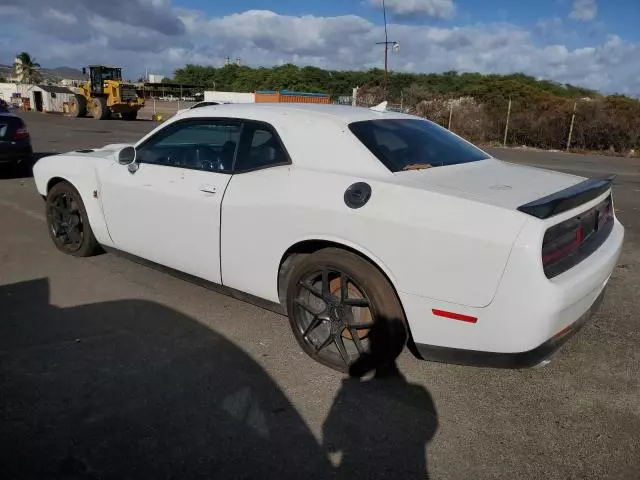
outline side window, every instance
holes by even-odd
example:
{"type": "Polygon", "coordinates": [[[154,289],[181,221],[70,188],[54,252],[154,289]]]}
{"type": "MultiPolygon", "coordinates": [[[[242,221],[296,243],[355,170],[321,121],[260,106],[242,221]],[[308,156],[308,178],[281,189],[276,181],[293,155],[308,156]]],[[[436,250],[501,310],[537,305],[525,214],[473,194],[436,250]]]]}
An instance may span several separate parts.
{"type": "Polygon", "coordinates": [[[265,124],[250,122],[245,122],[243,128],[242,138],[236,161],[235,172],[243,172],[260,169],[272,166],[287,164],[290,160],[275,131],[271,126],[265,124]]]}
{"type": "Polygon", "coordinates": [[[224,120],[198,120],[174,123],[168,126],[137,149],[137,156],[140,163],[145,163],[225,173],[231,172],[236,149],[240,136],[241,126],[239,122],[224,120]]]}

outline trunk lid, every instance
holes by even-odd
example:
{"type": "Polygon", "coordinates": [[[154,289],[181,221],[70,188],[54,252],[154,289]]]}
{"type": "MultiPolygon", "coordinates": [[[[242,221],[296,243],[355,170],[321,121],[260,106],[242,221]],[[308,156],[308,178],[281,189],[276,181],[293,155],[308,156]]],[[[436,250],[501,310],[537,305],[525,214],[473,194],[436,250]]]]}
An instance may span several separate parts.
{"type": "Polygon", "coordinates": [[[400,184],[437,192],[509,209],[516,210],[521,206],[586,181],[583,177],[537,168],[513,164],[491,158],[482,161],[421,170],[405,171],[394,173],[400,184]]]}

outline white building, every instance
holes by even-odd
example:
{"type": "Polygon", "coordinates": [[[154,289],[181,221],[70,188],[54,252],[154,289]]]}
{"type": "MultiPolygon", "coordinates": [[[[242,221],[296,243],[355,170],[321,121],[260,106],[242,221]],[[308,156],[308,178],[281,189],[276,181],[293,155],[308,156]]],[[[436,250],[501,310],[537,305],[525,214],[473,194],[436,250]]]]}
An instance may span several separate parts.
{"type": "Polygon", "coordinates": [[[30,102],[30,109],[38,111],[46,112],[63,113],[65,110],[65,103],[68,105],[74,95],[72,91],[65,87],[41,85],[35,85],[29,90],[28,95],[30,102]]]}
{"type": "Polygon", "coordinates": [[[148,77],[148,82],[151,83],[160,83],[166,78],[164,75],[158,74],[149,74],[148,77]]]}
{"type": "Polygon", "coordinates": [[[255,103],[255,94],[253,93],[229,92],[215,91],[204,91],[204,101],[215,101],[219,102],[240,103],[255,103]]]}
{"type": "Polygon", "coordinates": [[[2,99],[8,103],[17,103],[16,98],[18,94],[18,89],[17,84],[13,83],[0,83],[0,99],[2,99]]]}

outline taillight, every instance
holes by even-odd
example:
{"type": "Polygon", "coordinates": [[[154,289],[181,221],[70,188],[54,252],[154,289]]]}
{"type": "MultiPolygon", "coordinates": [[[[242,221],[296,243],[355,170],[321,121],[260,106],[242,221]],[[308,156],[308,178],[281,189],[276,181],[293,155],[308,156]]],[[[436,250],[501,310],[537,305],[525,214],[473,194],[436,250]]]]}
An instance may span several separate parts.
{"type": "Polygon", "coordinates": [[[574,266],[595,251],[609,235],[613,222],[613,214],[611,196],[594,208],[550,228],[545,234],[542,247],[542,261],[545,273],[548,278],[556,276],[574,266]]]}
{"type": "Polygon", "coordinates": [[[571,219],[552,228],[547,231],[544,238],[542,252],[542,260],[544,265],[547,266],[568,255],[579,247],[584,237],[584,233],[582,225],[579,219],[571,219]]]}
{"type": "Polygon", "coordinates": [[[29,138],[29,133],[25,126],[18,128],[15,132],[13,136],[13,140],[23,140],[29,138]]]}

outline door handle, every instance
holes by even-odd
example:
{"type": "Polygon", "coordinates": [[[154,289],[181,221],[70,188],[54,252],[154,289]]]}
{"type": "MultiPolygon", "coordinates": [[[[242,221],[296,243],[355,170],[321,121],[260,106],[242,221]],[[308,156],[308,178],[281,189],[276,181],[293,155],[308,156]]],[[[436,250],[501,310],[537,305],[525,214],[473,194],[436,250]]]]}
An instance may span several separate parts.
{"type": "Polygon", "coordinates": [[[214,194],[217,193],[217,189],[213,186],[209,185],[203,185],[200,187],[200,191],[204,193],[214,194]]]}

